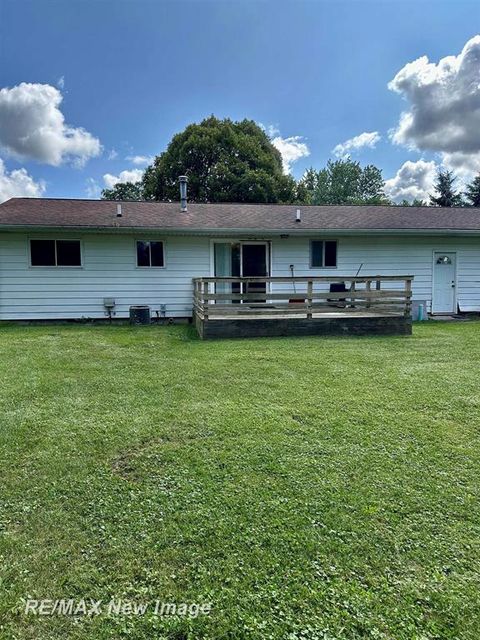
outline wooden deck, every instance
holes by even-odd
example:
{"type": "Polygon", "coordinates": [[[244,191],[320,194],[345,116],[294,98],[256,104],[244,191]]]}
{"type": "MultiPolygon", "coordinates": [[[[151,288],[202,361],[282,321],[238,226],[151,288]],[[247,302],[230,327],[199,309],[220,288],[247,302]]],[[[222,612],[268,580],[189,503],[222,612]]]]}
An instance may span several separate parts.
{"type": "Polygon", "coordinates": [[[274,336],[291,335],[354,334],[359,335],[374,334],[411,335],[411,293],[413,276],[384,276],[377,275],[362,277],[303,277],[216,278],[194,278],[194,321],[200,336],[204,338],[274,336]]]}

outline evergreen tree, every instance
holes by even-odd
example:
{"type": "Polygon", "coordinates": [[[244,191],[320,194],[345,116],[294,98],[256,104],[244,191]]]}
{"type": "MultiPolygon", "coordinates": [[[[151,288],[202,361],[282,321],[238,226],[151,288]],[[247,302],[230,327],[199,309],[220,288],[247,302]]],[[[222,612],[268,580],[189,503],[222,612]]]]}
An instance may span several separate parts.
{"type": "Polygon", "coordinates": [[[444,170],[440,170],[438,171],[434,187],[436,195],[430,195],[430,205],[434,206],[449,207],[455,207],[462,206],[462,195],[454,190],[454,185],[456,178],[452,171],[444,170]]]}
{"type": "Polygon", "coordinates": [[[471,183],[466,186],[465,197],[467,199],[469,206],[480,207],[480,172],[473,180],[471,183]]]}

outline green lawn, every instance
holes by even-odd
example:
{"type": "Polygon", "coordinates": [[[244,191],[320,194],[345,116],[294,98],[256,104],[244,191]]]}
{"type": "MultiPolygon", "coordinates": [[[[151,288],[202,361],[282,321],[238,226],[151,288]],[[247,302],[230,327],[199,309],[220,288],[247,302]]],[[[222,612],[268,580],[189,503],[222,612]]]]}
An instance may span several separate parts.
{"type": "Polygon", "coordinates": [[[296,338],[201,342],[190,327],[0,326],[0,636],[1,640],[106,639],[344,639],[438,640],[480,637],[480,322],[448,324],[431,322],[415,326],[412,338],[296,338]],[[25,616],[23,599],[28,598],[117,598],[137,602],[213,603],[210,616],[157,616],[149,608],[144,616],[25,616]]]}

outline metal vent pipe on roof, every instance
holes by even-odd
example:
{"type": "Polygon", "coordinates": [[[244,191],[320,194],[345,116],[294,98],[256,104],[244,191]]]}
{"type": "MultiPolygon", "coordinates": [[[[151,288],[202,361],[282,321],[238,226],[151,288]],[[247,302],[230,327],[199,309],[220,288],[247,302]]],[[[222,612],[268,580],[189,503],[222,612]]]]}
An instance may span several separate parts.
{"type": "Polygon", "coordinates": [[[121,204],[117,204],[117,211],[116,215],[118,218],[122,217],[122,206],[121,204]]]}
{"type": "Polygon", "coordinates": [[[301,214],[300,209],[297,209],[296,212],[296,222],[301,222],[301,214]]]}
{"type": "Polygon", "coordinates": [[[181,211],[186,213],[187,209],[187,184],[188,180],[187,176],[179,176],[180,190],[180,197],[181,211]]]}

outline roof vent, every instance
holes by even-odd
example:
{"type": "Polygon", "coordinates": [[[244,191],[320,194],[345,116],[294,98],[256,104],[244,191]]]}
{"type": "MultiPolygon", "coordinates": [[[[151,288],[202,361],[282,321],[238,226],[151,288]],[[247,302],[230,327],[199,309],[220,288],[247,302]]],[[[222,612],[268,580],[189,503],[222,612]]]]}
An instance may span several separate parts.
{"type": "Polygon", "coordinates": [[[296,222],[301,222],[301,214],[300,209],[297,209],[296,212],[296,222]]]}
{"type": "Polygon", "coordinates": [[[187,176],[179,176],[180,190],[180,197],[181,211],[186,213],[187,209],[187,184],[188,180],[187,176]]]}
{"type": "Polygon", "coordinates": [[[122,206],[121,204],[117,204],[117,211],[116,216],[117,218],[121,218],[122,216],[122,206]]]}

